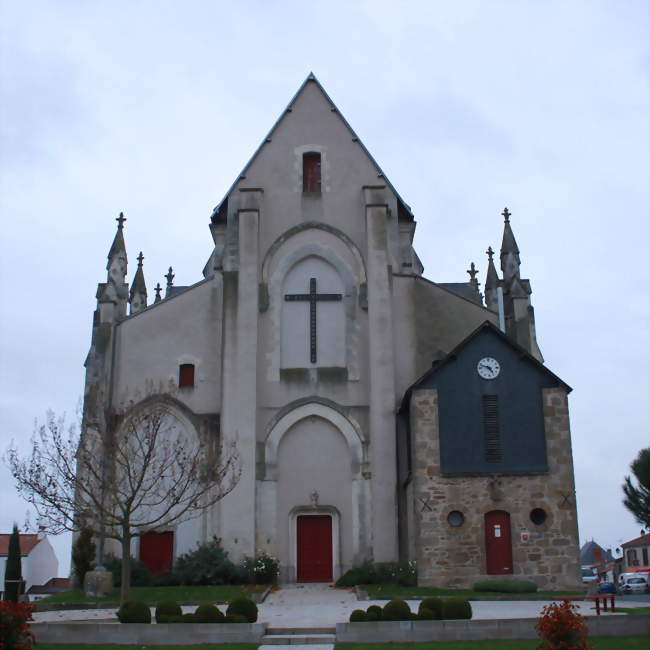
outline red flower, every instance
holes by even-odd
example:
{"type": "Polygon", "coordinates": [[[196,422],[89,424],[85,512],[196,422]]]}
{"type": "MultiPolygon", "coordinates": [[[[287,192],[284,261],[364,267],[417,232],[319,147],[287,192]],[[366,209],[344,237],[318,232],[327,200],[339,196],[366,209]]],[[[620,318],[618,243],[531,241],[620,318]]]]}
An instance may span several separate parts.
{"type": "Polygon", "coordinates": [[[34,607],[27,603],[15,603],[12,601],[0,601],[0,642],[3,648],[10,648],[14,650],[30,650],[35,640],[34,636],[29,630],[29,625],[26,621],[31,620],[34,607]]]}
{"type": "Polygon", "coordinates": [[[587,637],[588,631],[583,617],[577,611],[577,606],[569,602],[564,602],[560,604],[552,603],[544,607],[536,625],[536,629],[542,641],[538,646],[538,650],[588,650],[591,646],[587,637]]]}

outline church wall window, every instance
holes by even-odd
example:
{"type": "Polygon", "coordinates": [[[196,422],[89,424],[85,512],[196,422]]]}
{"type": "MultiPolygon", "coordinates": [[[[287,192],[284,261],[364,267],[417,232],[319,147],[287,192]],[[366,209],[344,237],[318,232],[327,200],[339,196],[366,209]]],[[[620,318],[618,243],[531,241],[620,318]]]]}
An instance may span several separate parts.
{"type": "Polygon", "coordinates": [[[485,461],[492,463],[498,463],[502,461],[502,455],[499,422],[498,395],[482,395],[485,454],[485,461]]]}
{"type": "Polygon", "coordinates": [[[179,365],[179,375],[178,384],[180,388],[194,387],[195,383],[195,368],[194,364],[187,363],[179,365]]]}
{"type": "Polygon", "coordinates": [[[318,152],[308,152],[303,154],[303,193],[321,193],[321,154],[318,152]]]}
{"type": "Polygon", "coordinates": [[[534,508],[530,513],[530,519],[532,523],[539,526],[545,523],[547,519],[547,512],[542,508],[534,508]]]}

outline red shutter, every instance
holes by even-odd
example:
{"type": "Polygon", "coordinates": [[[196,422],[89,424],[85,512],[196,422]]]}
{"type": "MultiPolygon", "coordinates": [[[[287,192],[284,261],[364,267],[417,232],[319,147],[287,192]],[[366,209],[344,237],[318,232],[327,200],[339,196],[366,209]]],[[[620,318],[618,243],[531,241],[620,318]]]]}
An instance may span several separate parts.
{"type": "Polygon", "coordinates": [[[317,152],[311,152],[303,154],[303,192],[319,193],[321,190],[321,154],[317,152]]]}
{"type": "Polygon", "coordinates": [[[179,368],[179,387],[194,387],[194,364],[181,364],[179,368]]]}

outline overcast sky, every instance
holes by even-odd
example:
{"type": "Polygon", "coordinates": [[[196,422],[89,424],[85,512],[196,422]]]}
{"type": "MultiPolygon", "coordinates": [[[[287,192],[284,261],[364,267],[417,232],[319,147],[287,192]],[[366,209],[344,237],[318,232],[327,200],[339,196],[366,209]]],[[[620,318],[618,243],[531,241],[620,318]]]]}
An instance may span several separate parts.
{"type": "MultiPolygon", "coordinates": [[[[639,535],[641,528],[621,504],[621,484],[640,448],[650,445],[649,387],[649,171],[648,1],[383,1],[100,1],[88,2],[0,0],[0,282],[0,451],[14,439],[26,450],[35,418],[42,421],[47,409],[68,413],[71,422],[82,392],[97,282],[105,281],[105,266],[119,211],[125,211],[130,280],[142,249],[149,295],[171,264],[179,286],[196,282],[211,251],[209,215],[309,72],[313,71],[414,213],[418,223],[415,245],[430,280],[465,281],[472,260],[485,275],[487,247],[501,245],[503,207],[507,205],[521,253],[522,276],[531,279],[539,342],[548,367],[574,388],[570,401],[581,543],[591,538],[610,548],[639,535]]],[[[0,533],[24,521],[27,507],[16,495],[5,466],[0,469],[0,533]]],[[[61,576],[68,572],[69,539],[56,540],[61,576]]]]}

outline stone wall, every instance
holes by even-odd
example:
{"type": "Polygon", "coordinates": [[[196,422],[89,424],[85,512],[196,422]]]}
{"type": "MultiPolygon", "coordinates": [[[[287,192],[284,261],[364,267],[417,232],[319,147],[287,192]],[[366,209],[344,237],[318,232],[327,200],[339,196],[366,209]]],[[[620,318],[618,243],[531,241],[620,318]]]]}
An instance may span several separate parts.
{"type": "Polygon", "coordinates": [[[437,390],[424,388],[413,392],[411,403],[411,432],[413,463],[412,472],[414,496],[412,501],[419,584],[426,586],[468,588],[477,580],[491,578],[523,578],[533,580],[540,589],[580,589],[579,548],[567,395],[563,388],[543,388],[544,421],[549,469],[548,473],[533,475],[495,475],[442,476],[440,466],[437,390]],[[513,570],[512,575],[490,575],[486,574],[484,515],[494,509],[509,512],[512,538],[513,570]],[[465,516],[462,525],[454,527],[448,523],[448,514],[456,510],[465,516]],[[534,524],[530,517],[532,509],[541,509],[548,515],[542,524],[534,524]]]}

